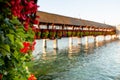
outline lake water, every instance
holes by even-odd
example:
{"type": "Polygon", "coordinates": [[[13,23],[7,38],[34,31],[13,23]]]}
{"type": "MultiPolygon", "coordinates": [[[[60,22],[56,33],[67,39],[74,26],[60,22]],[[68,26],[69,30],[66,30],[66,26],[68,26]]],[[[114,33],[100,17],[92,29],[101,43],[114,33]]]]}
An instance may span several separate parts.
{"type": "Polygon", "coordinates": [[[53,41],[48,39],[47,48],[48,49],[42,48],[42,40],[37,40],[36,48],[33,54],[35,58],[34,65],[31,69],[31,71],[39,77],[39,80],[120,80],[120,40],[110,39],[110,36],[107,36],[105,41],[104,41],[102,36],[100,36],[99,35],[98,40],[95,44],[93,37],[89,37],[88,43],[86,43],[84,38],[82,38],[82,44],[80,45],[77,44],[77,40],[79,39],[75,38],[73,40],[73,44],[70,48],[68,45],[68,38],[63,38],[59,40],[58,41],[59,50],[54,50],[53,47],[53,41]]]}

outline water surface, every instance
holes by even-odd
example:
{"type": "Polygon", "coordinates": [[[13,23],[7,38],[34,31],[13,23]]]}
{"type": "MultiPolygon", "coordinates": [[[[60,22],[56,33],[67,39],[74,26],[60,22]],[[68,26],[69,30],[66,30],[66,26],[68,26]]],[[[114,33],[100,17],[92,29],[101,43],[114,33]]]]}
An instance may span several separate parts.
{"type": "MultiPolygon", "coordinates": [[[[31,69],[31,71],[37,75],[37,76],[43,80],[120,80],[120,40],[109,40],[109,39],[105,41],[101,40],[98,41],[100,42],[94,43],[94,41],[90,40],[88,44],[84,42],[83,43],[82,45],[77,45],[76,40],[74,40],[74,45],[71,47],[67,47],[68,43],[69,42],[63,43],[69,39],[62,39],[64,40],[59,43],[59,50],[53,50],[51,46],[46,49],[42,49],[42,47],[38,46],[38,44],[36,45],[38,53],[34,54],[36,58],[36,62],[35,60],[34,65],[31,69]],[[38,51],[38,49],[39,49],[41,50],[38,51]]],[[[52,40],[51,42],[47,45],[51,45],[52,44],[52,40]]],[[[40,41],[36,42],[39,43],[40,41]]]]}

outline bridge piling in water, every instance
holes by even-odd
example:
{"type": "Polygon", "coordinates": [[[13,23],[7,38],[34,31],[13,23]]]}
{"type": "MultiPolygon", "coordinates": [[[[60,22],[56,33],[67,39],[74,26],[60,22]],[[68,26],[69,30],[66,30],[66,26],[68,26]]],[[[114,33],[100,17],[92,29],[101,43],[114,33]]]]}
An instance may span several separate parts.
{"type": "Polygon", "coordinates": [[[87,43],[89,38],[88,37],[90,36],[86,36],[85,39],[85,40],[87,43]]]}
{"type": "Polygon", "coordinates": [[[78,37],[78,44],[79,46],[82,42],[81,41],[82,39],[78,37]]]}
{"type": "Polygon", "coordinates": [[[43,48],[47,48],[47,40],[45,39],[43,39],[43,48]]]}
{"type": "Polygon", "coordinates": [[[54,39],[53,42],[53,47],[54,49],[58,49],[58,39],[54,39]]]}
{"type": "Polygon", "coordinates": [[[72,47],[73,43],[73,38],[71,37],[69,37],[69,47],[72,47]]]}

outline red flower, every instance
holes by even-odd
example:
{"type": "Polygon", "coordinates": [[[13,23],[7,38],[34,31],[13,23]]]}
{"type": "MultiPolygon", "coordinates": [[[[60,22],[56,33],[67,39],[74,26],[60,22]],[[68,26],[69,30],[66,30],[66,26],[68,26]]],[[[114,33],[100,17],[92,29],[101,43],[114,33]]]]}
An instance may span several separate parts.
{"type": "Polygon", "coordinates": [[[34,6],[34,1],[31,1],[27,3],[29,8],[33,8],[34,6]]]}
{"type": "Polygon", "coordinates": [[[32,52],[34,49],[34,47],[36,43],[35,40],[32,44],[31,48],[32,52]]]}
{"type": "Polygon", "coordinates": [[[30,47],[30,43],[28,42],[23,42],[24,48],[21,48],[20,51],[22,53],[27,53],[29,51],[30,47]]]}
{"type": "Polygon", "coordinates": [[[27,53],[29,49],[27,46],[26,48],[24,48],[20,49],[20,52],[23,53],[27,53]]]}
{"type": "MultiPolygon", "coordinates": [[[[27,18],[28,17],[24,14],[26,13],[21,13],[20,16],[21,21],[22,20],[26,20],[27,18]]],[[[29,20],[27,20],[27,21],[28,21],[29,20]]]]}
{"type": "Polygon", "coordinates": [[[26,22],[24,25],[25,30],[28,31],[29,25],[30,24],[26,22]]]}
{"type": "Polygon", "coordinates": [[[38,20],[34,20],[33,23],[35,24],[39,24],[39,21],[38,20]]]}
{"type": "Polygon", "coordinates": [[[12,0],[10,1],[11,5],[14,5],[16,3],[14,2],[16,1],[12,0]]]}
{"type": "Polygon", "coordinates": [[[32,26],[32,29],[35,33],[36,31],[36,27],[34,26],[32,26]]]}
{"type": "Polygon", "coordinates": [[[37,80],[35,76],[34,76],[32,73],[28,79],[29,80],[37,80]]]}
{"type": "Polygon", "coordinates": [[[3,75],[1,73],[0,76],[0,80],[2,80],[3,75]]]}
{"type": "Polygon", "coordinates": [[[36,39],[37,38],[35,34],[34,39],[36,39]]]}
{"type": "Polygon", "coordinates": [[[40,18],[40,16],[36,16],[36,18],[40,18]]]}

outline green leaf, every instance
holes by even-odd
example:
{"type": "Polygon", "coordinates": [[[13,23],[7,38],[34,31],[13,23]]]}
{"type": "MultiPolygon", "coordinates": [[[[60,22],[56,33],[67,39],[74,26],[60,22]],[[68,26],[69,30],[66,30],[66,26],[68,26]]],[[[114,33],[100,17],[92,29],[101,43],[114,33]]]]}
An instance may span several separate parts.
{"type": "Polygon", "coordinates": [[[10,53],[10,46],[6,44],[2,45],[4,44],[0,45],[0,50],[3,56],[9,55],[10,53]]]}
{"type": "Polygon", "coordinates": [[[3,43],[5,39],[3,34],[0,34],[0,43],[3,43]]]}
{"type": "Polygon", "coordinates": [[[26,35],[22,32],[17,32],[17,38],[19,36],[21,38],[25,38],[26,35]]]}
{"type": "Polygon", "coordinates": [[[8,45],[3,45],[3,48],[8,52],[10,52],[10,46],[8,45]]]}
{"type": "Polygon", "coordinates": [[[20,23],[20,21],[16,18],[18,17],[13,17],[12,21],[11,19],[10,22],[15,25],[19,25],[20,23]]]}
{"type": "Polygon", "coordinates": [[[4,63],[3,59],[0,59],[0,66],[4,65],[4,63]]]}
{"type": "Polygon", "coordinates": [[[14,43],[14,35],[10,34],[7,34],[7,35],[12,43],[13,45],[14,43]]]}
{"type": "Polygon", "coordinates": [[[19,54],[15,49],[14,53],[14,57],[18,60],[19,60],[19,54]]]}
{"type": "Polygon", "coordinates": [[[22,42],[19,41],[21,40],[16,40],[15,43],[17,46],[17,47],[22,48],[24,47],[22,42]]]}

